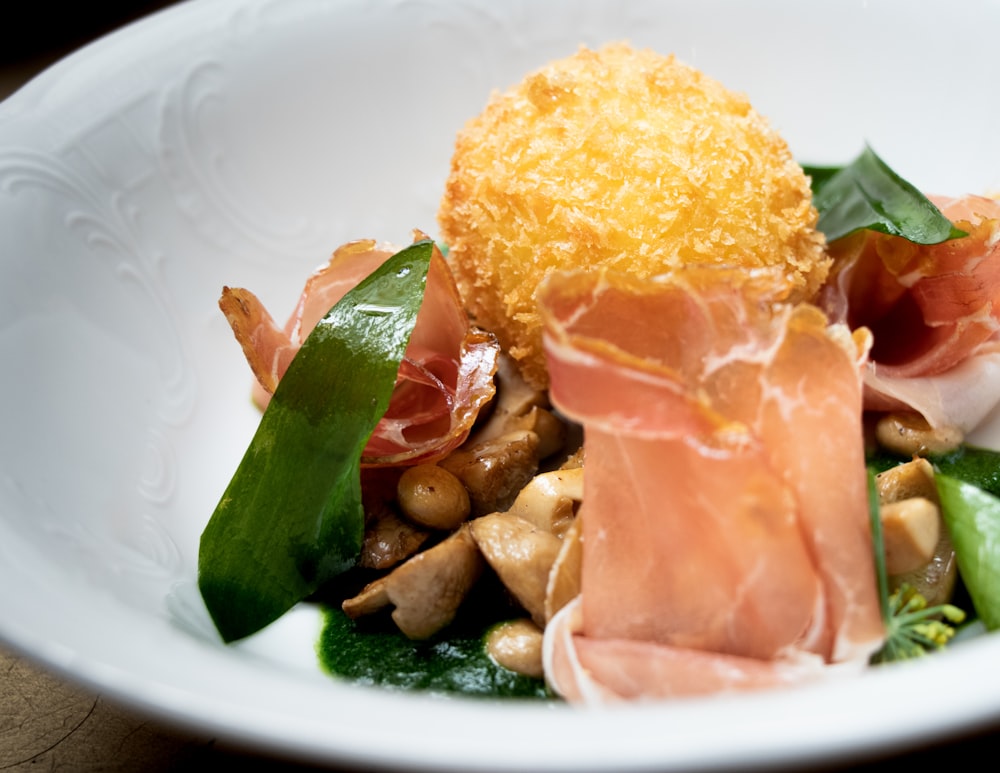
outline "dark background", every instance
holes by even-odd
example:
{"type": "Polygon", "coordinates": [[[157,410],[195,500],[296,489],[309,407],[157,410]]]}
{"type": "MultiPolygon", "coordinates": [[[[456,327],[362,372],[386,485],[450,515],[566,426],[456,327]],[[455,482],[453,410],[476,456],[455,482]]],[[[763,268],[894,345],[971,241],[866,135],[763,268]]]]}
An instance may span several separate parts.
{"type": "Polygon", "coordinates": [[[173,3],[162,0],[96,0],[92,2],[54,3],[27,3],[20,5],[15,13],[11,13],[0,27],[0,65],[21,64],[54,57],[74,49],[113,29],[173,3]]]}
{"type": "Polygon", "coordinates": [[[173,0],[93,0],[93,2],[53,3],[22,3],[15,12],[8,8],[4,22],[0,26],[0,99],[4,99],[29,79],[62,57],[117,28],[178,2],[173,0]]]}

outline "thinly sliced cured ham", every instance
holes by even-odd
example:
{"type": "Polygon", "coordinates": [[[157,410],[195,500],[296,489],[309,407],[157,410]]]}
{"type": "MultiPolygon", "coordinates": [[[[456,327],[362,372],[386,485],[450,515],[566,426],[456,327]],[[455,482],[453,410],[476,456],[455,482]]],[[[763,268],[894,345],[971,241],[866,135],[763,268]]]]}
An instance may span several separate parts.
{"type": "Polygon", "coordinates": [[[861,425],[861,369],[870,341],[865,330],[852,335],[843,324],[831,326],[817,307],[776,302],[786,291],[773,274],[692,267],[655,282],[609,273],[553,274],[539,291],[553,404],[585,427],[586,474],[581,512],[583,555],[580,596],[546,628],[547,677],[560,694],[596,700],[686,694],[782,684],[825,673],[827,663],[865,663],[883,637],[868,516],[867,486],[861,425]]]}
{"type": "MultiPolygon", "coordinates": [[[[581,605],[579,596],[549,621],[543,643],[545,661],[550,683],[554,683],[568,702],[598,704],[630,700],[666,699],[711,693],[715,694],[785,687],[831,675],[831,668],[817,655],[802,653],[795,657],[767,660],[627,639],[601,639],[583,635],[581,605]]],[[[860,670],[861,664],[856,662],[854,670],[860,670]]]]}
{"type": "Polygon", "coordinates": [[[918,245],[896,237],[865,230],[831,244],[834,267],[824,304],[847,321],[851,327],[867,326],[873,333],[874,344],[866,371],[866,406],[875,410],[908,408],[920,411],[932,426],[950,425],[970,432],[1000,399],[998,391],[976,389],[981,371],[997,369],[1000,361],[1000,201],[971,195],[959,198],[932,197],[932,201],[968,236],[934,245],[918,245]],[[954,400],[950,397],[965,392],[964,399],[954,400]]]}
{"type": "MultiPolygon", "coordinates": [[[[364,466],[414,464],[437,460],[464,442],[481,408],[491,400],[495,390],[493,379],[500,351],[494,336],[471,326],[446,261],[435,246],[428,275],[424,298],[400,369],[389,407],[367,444],[361,461],[364,466]]],[[[239,288],[225,288],[219,303],[257,379],[254,399],[263,409],[302,342],[336,302],[396,252],[367,239],[346,244],[336,250],[328,263],[309,277],[295,309],[284,327],[280,328],[253,292],[239,288]]]]}

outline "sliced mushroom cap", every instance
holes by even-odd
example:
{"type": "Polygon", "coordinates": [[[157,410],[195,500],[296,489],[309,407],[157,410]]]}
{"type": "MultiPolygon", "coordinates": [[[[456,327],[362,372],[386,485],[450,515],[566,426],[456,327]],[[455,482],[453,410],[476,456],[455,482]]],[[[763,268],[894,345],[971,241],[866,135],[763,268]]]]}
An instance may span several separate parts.
{"type": "Polygon", "coordinates": [[[538,474],[520,491],[508,512],[560,537],[564,534],[574,520],[577,505],[583,500],[583,467],[570,469],[561,469],[538,474]]]}
{"type": "Polygon", "coordinates": [[[907,462],[890,468],[876,475],[875,481],[881,505],[885,505],[914,497],[922,497],[936,503],[938,499],[933,466],[927,459],[919,457],[907,462]]]}
{"type": "Polygon", "coordinates": [[[361,474],[363,507],[365,512],[365,532],[359,560],[360,567],[380,570],[391,568],[416,553],[429,537],[429,532],[401,518],[394,500],[394,494],[398,480],[402,473],[400,468],[364,468],[361,474]]]}
{"type": "Polygon", "coordinates": [[[545,600],[549,574],[563,542],[550,532],[539,529],[523,519],[503,513],[495,513],[475,520],[469,523],[470,530],[483,555],[505,586],[531,616],[532,620],[542,628],[545,624],[545,600]]]}
{"type": "Polygon", "coordinates": [[[375,613],[391,604],[388,594],[388,575],[368,583],[357,595],[342,602],[342,610],[350,617],[354,619],[375,613]]]}
{"type": "Polygon", "coordinates": [[[540,459],[546,459],[562,450],[566,444],[567,434],[567,425],[552,412],[539,406],[533,406],[526,415],[510,422],[511,430],[527,430],[535,433],[539,438],[538,454],[540,459]]]}
{"type": "Polygon", "coordinates": [[[559,552],[550,571],[544,604],[546,622],[552,619],[556,613],[580,593],[582,560],[582,526],[579,516],[571,524],[563,536],[559,552]]]}
{"type": "Polygon", "coordinates": [[[389,508],[385,508],[379,514],[370,516],[366,527],[358,564],[363,568],[378,569],[388,569],[414,555],[427,540],[430,533],[401,518],[389,508]]]}
{"type": "Polygon", "coordinates": [[[452,622],[459,607],[482,572],[484,565],[483,559],[467,527],[463,527],[437,545],[411,558],[388,575],[369,584],[356,596],[343,602],[342,609],[352,618],[373,613],[391,604],[395,606],[392,617],[401,631],[411,639],[427,639],[452,622]]]}
{"type": "Polygon", "coordinates": [[[471,439],[472,444],[487,441],[521,428],[516,425],[518,421],[531,412],[534,407],[549,408],[547,392],[532,388],[524,380],[509,355],[503,353],[499,358],[496,374],[496,392],[488,419],[475,432],[471,439]]]}
{"type": "Polygon", "coordinates": [[[538,452],[539,438],[534,432],[520,430],[469,446],[464,446],[439,462],[440,466],[456,476],[467,488],[471,502],[472,517],[509,509],[517,494],[531,479],[537,471],[539,462],[538,452]]]}

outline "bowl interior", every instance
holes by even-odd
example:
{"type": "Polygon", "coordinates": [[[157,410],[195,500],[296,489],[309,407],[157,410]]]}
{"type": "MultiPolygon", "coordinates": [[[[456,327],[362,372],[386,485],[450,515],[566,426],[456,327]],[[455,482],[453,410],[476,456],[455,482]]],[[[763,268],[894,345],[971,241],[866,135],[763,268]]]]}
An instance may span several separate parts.
{"type": "MultiPolygon", "coordinates": [[[[0,632],[11,644],[103,690],[166,717],[326,759],[374,759],[398,764],[477,765],[513,766],[526,760],[553,766],[689,762],[831,752],[846,743],[904,742],[910,731],[868,716],[857,696],[893,683],[900,701],[911,697],[892,674],[780,696],[703,701],[603,716],[600,734],[581,732],[597,715],[387,695],[337,684],[319,672],[312,652],[319,618],[303,609],[241,646],[223,647],[208,621],[194,585],[199,535],[253,433],[258,415],[249,402],[250,375],[216,303],[223,284],[251,288],[280,319],[291,310],[306,274],[346,240],[369,237],[405,244],[413,227],[432,233],[456,131],[489,96],[549,60],[620,38],[676,56],[750,96],[805,163],[846,163],[868,142],[895,168],[924,190],[953,194],[1000,191],[1000,145],[991,138],[1000,107],[983,93],[980,74],[990,72],[1000,5],[984,2],[962,5],[977,20],[958,35],[941,35],[945,4],[926,2],[658,2],[622,0],[339,2],[222,1],[179,5],[98,42],[50,69],[0,107],[0,359],[7,367],[0,417],[0,632]],[[539,725],[516,750],[479,730],[483,714],[538,711],[539,725]],[[403,717],[410,747],[386,745],[353,718],[358,706],[403,717]],[[432,720],[444,717],[468,730],[463,740],[444,750],[432,720]],[[732,714],[733,740],[723,751],[706,729],[732,714]],[[777,730],[823,714],[836,718],[822,730],[806,722],[796,742],[777,730]],[[684,730],[664,742],[650,729],[665,718],[684,730]],[[610,743],[610,726],[636,740],[630,752],[610,743]]],[[[992,685],[970,685],[961,708],[933,727],[941,730],[1000,708],[995,676],[992,685]]],[[[994,642],[974,644],[925,667],[962,674],[998,652],[994,642]]]]}

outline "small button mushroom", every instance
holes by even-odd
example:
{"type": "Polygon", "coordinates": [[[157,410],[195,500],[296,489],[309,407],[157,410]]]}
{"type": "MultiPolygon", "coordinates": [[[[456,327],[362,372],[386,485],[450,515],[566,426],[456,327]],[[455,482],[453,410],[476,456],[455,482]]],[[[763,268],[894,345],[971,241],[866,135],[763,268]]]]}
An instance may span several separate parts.
{"type": "Polygon", "coordinates": [[[399,628],[409,638],[417,640],[428,638],[452,622],[459,607],[481,574],[484,567],[483,559],[467,527],[463,527],[437,545],[414,556],[387,575],[369,584],[356,596],[343,602],[342,609],[349,616],[354,618],[373,613],[391,604],[395,606],[392,617],[399,628]]]}
{"type": "Polygon", "coordinates": [[[884,505],[880,508],[885,552],[886,570],[891,576],[916,570],[924,566],[933,558],[940,534],[940,511],[936,504],[923,497],[912,497],[884,505]]]}
{"type": "Polygon", "coordinates": [[[955,427],[932,427],[920,414],[913,412],[887,414],[880,418],[876,424],[875,432],[878,443],[885,448],[905,456],[921,456],[941,454],[955,449],[962,443],[964,436],[961,430],[955,427]]]}
{"type": "Polygon", "coordinates": [[[505,510],[510,506],[519,491],[527,484],[537,471],[539,460],[537,451],[539,440],[535,433],[523,430],[510,433],[476,444],[458,449],[440,462],[440,466],[452,473],[464,484],[470,496],[472,515],[477,516],[505,510]]]}
{"type": "Polygon", "coordinates": [[[431,529],[454,530],[469,517],[471,507],[468,491],[455,475],[435,464],[422,464],[407,469],[401,476],[397,485],[397,498],[404,515],[413,522],[431,529]]]}
{"type": "Polygon", "coordinates": [[[542,628],[545,624],[545,600],[549,574],[562,544],[561,540],[549,532],[541,530],[523,519],[501,513],[495,513],[469,522],[469,528],[484,557],[504,585],[531,616],[532,620],[542,628]]]}
{"type": "Polygon", "coordinates": [[[543,678],[542,644],[543,640],[543,631],[529,619],[519,619],[505,622],[493,627],[488,633],[486,639],[486,651],[500,665],[515,672],[534,678],[543,678]]]}

